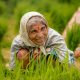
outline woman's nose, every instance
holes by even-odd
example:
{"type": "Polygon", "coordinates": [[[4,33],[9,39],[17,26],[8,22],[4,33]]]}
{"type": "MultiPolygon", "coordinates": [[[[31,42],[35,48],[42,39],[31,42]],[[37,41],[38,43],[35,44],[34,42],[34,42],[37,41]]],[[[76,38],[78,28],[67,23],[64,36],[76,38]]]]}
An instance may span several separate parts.
{"type": "Polygon", "coordinates": [[[42,38],[43,37],[43,33],[42,32],[38,32],[37,35],[38,38],[42,38]]]}

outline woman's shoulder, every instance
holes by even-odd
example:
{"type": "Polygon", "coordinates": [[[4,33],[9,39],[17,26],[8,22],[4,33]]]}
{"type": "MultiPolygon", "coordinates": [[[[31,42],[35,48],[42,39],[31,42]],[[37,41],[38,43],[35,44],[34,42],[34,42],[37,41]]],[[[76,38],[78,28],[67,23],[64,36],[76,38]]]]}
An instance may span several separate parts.
{"type": "Polygon", "coordinates": [[[15,41],[21,41],[20,35],[18,35],[12,40],[15,41]]]}
{"type": "Polygon", "coordinates": [[[23,44],[23,40],[22,42],[20,35],[18,35],[13,39],[12,44],[21,45],[23,44]]]}
{"type": "Polygon", "coordinates": [[[62,37],[62,35],[55,30],[51,28],[49,28],[48,34],[49,38],[54,37],[62,37]]]}
{"type": "Polygon", "coordinates": [[[51,45],[56,44],[56,45],[60,43],[63,44],[64,43],[64,39],[61,34],[58,33],[58,32],[51,28],[49,28],[48,35],[48,39],[46,43],[46,46],[50,46],[51,45]]]}

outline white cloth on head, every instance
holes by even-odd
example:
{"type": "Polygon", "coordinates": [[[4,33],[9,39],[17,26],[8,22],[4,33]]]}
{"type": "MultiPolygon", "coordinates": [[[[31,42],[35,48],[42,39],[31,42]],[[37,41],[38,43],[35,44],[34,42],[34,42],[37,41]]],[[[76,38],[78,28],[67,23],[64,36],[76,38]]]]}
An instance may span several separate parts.
{"type": "Polygon", "coordinates": [[[41,50],[44,54],[45,56],[46,54],[46,52],[44,46],[39,46],[35,44],[29,39],[27,31],[27,27],[26,29],[27,26],[26,26],[29,19],[34,16],[39,16],[45,19],[42,14],[41,14],[37,12],[29,12],[25,14],[24,14],[21,19],[20,24],[20,29],[19,33],[21,34],[19,34],[22,40],[25,44],[25,45],[35,47],[35,46],[40,48],[41,50]]]}

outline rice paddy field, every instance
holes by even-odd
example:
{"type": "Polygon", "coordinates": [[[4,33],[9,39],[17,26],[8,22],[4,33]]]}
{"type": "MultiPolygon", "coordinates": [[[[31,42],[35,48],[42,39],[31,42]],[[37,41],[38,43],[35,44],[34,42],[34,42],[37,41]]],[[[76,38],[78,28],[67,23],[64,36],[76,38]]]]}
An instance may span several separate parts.
{"type": "MultiPolygon", "coordinates": [[[[19,25],[21,16],[25,13],[31,11],[37,11],[43,14],[48,22],[48,25],[52,28],[59,32],[61,34],[63,34],[63,32],[66,28],[66,26],[73,15],[77,10],[80,5],[80,1],[78,0],[44,0],[0,0],[0,80],[80,80],[80,65],[79,67],[77,63],[78,69],[74,64],[70,65],[67,60],[66,58],[63,63],[60,64],[57,60],[55,63],[52,59],[52,55],[48,60],[46,64],[46,58],[45,58],[38,63],[37,59],[36,61],[32,61],[28,67],[24,70],[25,69],[21,69],[21,64],[23,63],[19,63],[16,59],[16,65],[13,71],[9,69],[10,55],[10,49],[13,38],[19,33],[19,25]]],[[[76,47],[80,44],[80,25],[74,24],[72,29],[67,29],[66,40],[65,40],[67,45],[70,50],[74,51],[76,47]]],[[[80,64],[80,59],[78,60],[77,60],[80,64]]]]}
{"type": "Polygon", "coordinates": [[[16,68],[15,66],[14,70],[10,70],[4,66],[4,65],[1,61],[0,66],[0,79],[3,80],[79,80],[80,78],[80,73],[79,69],[78,69],[73,65],[69,65],[66,61],[65,59],[65,63],[61,64],[57,61],[55,61],[57,62],[53,64],[52,58],[49,58],[48,62],[46,64],[46,59],[45,58],[39,63],[36,61],[32,62],[25,70],[23,69],[21,69],[21,65],[17,60],[16,63],[16,68]]]}

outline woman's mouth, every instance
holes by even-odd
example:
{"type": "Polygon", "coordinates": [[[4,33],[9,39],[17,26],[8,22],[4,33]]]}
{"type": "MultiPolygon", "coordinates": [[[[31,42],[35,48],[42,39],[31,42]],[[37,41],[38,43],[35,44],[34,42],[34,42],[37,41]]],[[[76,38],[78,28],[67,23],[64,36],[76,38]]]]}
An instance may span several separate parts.
{"type": "Polygon", "coordinates": [[[39,40],[35,40],[40,43],[45,42],[45,40],[43,39],[37,39],[39,40]]]}
{"type": "Polygon", "coordinates": [[[35,42],[39,45],[44,45],[45,44],[45,40],[38,40],[35,42]]]}

